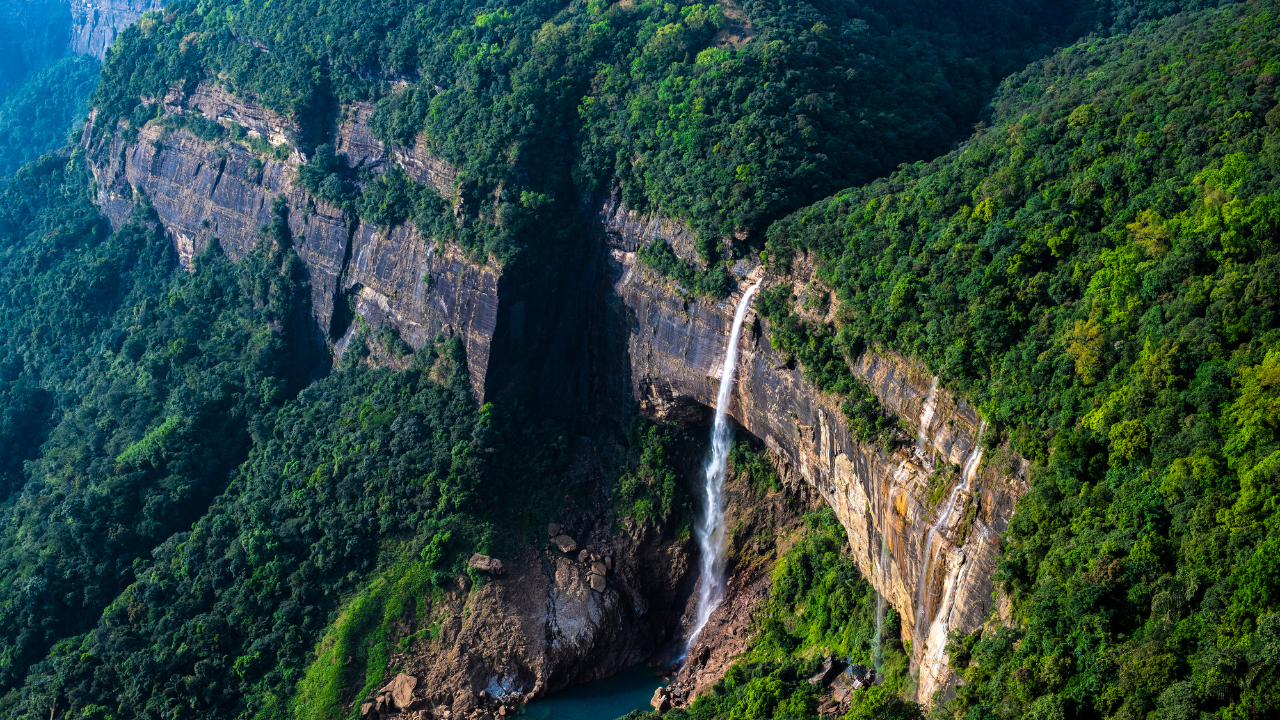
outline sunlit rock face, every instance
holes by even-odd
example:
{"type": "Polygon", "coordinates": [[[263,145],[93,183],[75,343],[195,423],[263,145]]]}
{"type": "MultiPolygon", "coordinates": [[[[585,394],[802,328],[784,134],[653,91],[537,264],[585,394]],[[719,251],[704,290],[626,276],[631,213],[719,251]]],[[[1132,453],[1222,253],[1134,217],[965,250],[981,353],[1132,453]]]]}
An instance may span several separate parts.
{"type": "MultiPolygon", "coordinates": [[[[944,651],[948,631],[973,631],[991,615],[1000,533],[1006,528],[1016,500],[1027,491],[1024,462],[1001,448],[977,468],[970,490],[958,489],[963,465],[976,453],[980,420],[975,410],[936,382],[921,366],[891,352],[868,351],[852,370],[869,384],[886,408],[905,421],[922,440],[891,455],[851,437],[837,398],[814,389],[770,347],[758,323],[744,335],[738,383],[728,412],[748,431],[765,442],[782,474],[792,483],[808,483],[833,508],[846,530],[861,571],[902,617],[904,641],[913,641],[913,668],[918,669],[918,698],[928,701],[936,690],[948,691],[954,683],[944,651]],[[888,546],[883,567],[880,561],[881,537],[888,546]],[[925,411],[932,390],[932,412],[925,411]],[[936,524],[934,542],[926,539],[936,524]]],[[[631,389],[643,413],[659,420],[687,424],[705,422],[714,399],[735,305],[747,281],[727,300],[685,299],[674,284],[637,264],[636,250],[656,237],[666,238],[681,256],[692,257],[691,235],[685,228],[658,217],[632,212],[613,201],[597,208],[612,266],[614,290],[633,318],[627,343],[631,389]]],[[[802,298],[813,267],[801,259],[789,277],[765,276],[766,287],[788,282],[802,298]]]]}

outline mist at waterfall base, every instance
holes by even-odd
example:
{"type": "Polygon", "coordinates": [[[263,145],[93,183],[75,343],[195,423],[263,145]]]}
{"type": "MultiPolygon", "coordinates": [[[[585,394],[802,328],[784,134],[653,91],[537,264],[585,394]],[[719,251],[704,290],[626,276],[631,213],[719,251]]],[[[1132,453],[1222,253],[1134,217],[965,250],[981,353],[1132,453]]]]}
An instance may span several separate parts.
{"type": "Polygon", "coordinates": [[[724,585],[725,540],[723,490],[732,437],[727,411],[731,400],[737,363],[738,345],[742,324],[752,296],[762,282],[763,277],[746,291],[738,304],[725,353],[717,396],[712,434],[711,455],[705,468],[704,493],[704,506],[695,528],[700,554],[700,576],[695,621],[685,648],[692,647],[713,612],[723,599],[724,585]]]}

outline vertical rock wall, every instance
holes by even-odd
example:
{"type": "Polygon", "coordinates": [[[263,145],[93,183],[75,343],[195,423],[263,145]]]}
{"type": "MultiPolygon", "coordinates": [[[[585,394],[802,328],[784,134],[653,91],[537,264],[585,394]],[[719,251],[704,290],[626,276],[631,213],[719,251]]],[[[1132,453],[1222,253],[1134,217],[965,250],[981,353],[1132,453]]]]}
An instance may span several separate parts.
{"type": "Polygon", "coordinates": [[[69,46],[73,53],[92,55],[100,60],[104,59],[106,50],[120,33],[139,18],[144,12],[161,10],[165,0],[70,0],[71,29],[69,46]]]}
{"type": "MultiPolygon", "coordinates": [[[[913,667],[919,670],[919,698],[929,700],[936,689],[948,690],[953,683],[944,651],[948,631],[971,631],[986,619],[992,607],[999,534],[1006,527],[1016,501],[1027,489],[1022,462],[1002,450],[981,466],[968,493],[960,488],[960,468],[977,449],[980,421],[976,411],[942,387],[934,391],[934,413],[922,413],[934,381],[920,366],[891,353],[871,351],[861,357],[853,371],[868,383],[885,406],[923,434],[919,449],[904,449],[891,456],[850,436],[837,398],[817,391],[771,349],[753,315],[749,315],[740,356],[739,381],[728,412],[748,431],[765,441],[784,476],[814,487],[837,514],[845,528],[861,571],[901,614],[905,640],[913,641],[913,667]],[[880,565],[881,540],[887,544],[887,563],[880,565]],[[936,524],[938,528],[931,545],[927,536],[936,524]],[[943,513],[954,492],[953,511],[943,513]]],[[[733,314],[742,290],[723,301],[683,298],[675,284],[637,265],[635,251],[654,237],[668,238],[679,253],[688,245],[685,230],[662,219],[640,215],[609,201],[600,210],[617,293],[634,318],[627,342],[632,390],[644,414],[663,420],[686,423],[702,421],[714,400],[733,314]]],[[[809,280],[802,267],[790,281],[802,288],[809,280]]],[[[785,281],[780,278],[766,277],[766,286],[785,281]]]]}
{"type": "MultiPolygon", "coordinates": [[[[283,160],[258,154],[242,143],[204,141],[184,130],[167,130],[154,123],[140,129],[136,142],[125,142],[122,132],[105,133],[95,146],[91,122],[83,136],[98,187],[98,205],[116,228],[130,218],[137,190],[146,194],[176,246],[184,267],[216,237],[232,259],[241,257],[254,247],[260,228],[270,222],[273,199],[284,197],[295,249],[308,269],[312,292],[312,313],[318,335],[327,336],[340,352],[354,331],[353,310],[373,326],[391,325],[413,348],[419,348],[441,331],[460,333],[465,342],[472,385],[477,397],[483,398],[492,337],[498,318],[498,285],[503,271],[494,263],[471,263],[458,249],[425,239],[410,225],[380,228],[345,216],[341,211],[307,194],[294,178],[302,157],[294,150],[283,160]]],[[[287,144],[295,128],[286,119],[235,97],[212,83],[203,83],[187,98],[175,93],[164,99],[167,111],[175,115],[197,112],[226,126],[240,125],[249,137],[260,137],[277,146],[287,144]]],[[[368,107],[355,107],[340,126],[339,143],[351,150],[351,162],[377,166],[394,162],[367,130],[368,107]]],[[[450,171],[443,162],[420,162],[422,181],[434,181],[440,190],[450,171]]]]}
{"type": "MultiPolygon", "coordinates": [[[[94,141],[91,123],[84,140],[98,186],[98,202],[116,227],[128,219],[138,190],[148,196],[186,265],[216,236],[233,258],[250,251],[276,197],[284,197],[295,248],[309,271],[315,324],[340,353],[354,331],[352,309],[373,325],[391,325],[415,348],[441,330],[463,334],[475,395],[512,394],[548,413],[566,415],[587,407],[592,418],[620,415],[631,402],[648,416],[689,425],[706,422],[722,369],[721,363],[738,295],[719,302],[683,297],[677,286],[636,265],[636,249],[658,236],[686,257],[693,257],[692,235],[677,223],[629,212],[613,200],[592,211],[599,236],[541,266],[532,261],[517,272],[468,261],[459,250],[423,239],[412,227],[374,228],[310,196],[293,179],[302,157],[291,149],[285,161],[253,152],[246,144],[204,141],[187,132],[149,124],[128,144],[118,128],[94,141]]],[[[977,413],[905,358],[882,352],[864,354],[854,368],[888,408],[921,433],[920,445],[891,456],[850,436],[837,399],[814,390],[768,346],[756,317],[748,316],[737,389],[728,412],[767,445],[785,477],[814,489],[843,522],[860,569],[900,613],[924,700],[953,684],[943,653],[948,630],[972,631],[990,614],[999,537],[1026,485],[1021,461],[1001,449],[985,460],[969,488],[960,488],[960,467],[976,455],[980,423],[977,413]],[[932,412],[923,412],[932,392],[932,412]]],[[[456,172],[419,142],[414,148],[385,148],[368,131],[369,105],[345,107],[336,142],[352,164],[379,171],[396,165],[457,202],[456,172]]],[[[295,129],[287,120],[204,82],[189,97],[176,93],[160,100],[171,115],[195,112],[275,145],[287,145],[295,129]]],[[[766,285],[790,281],[800,293],[810,279],[803,262],[790,278],[766,277],[766,285]]]]}

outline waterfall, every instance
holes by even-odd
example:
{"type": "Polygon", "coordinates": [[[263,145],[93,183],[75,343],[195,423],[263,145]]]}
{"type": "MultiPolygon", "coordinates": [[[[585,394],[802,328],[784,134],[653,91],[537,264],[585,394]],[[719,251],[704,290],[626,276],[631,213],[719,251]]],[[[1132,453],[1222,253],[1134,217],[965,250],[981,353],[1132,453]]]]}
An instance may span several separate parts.
{"type": "Polygon", "coordinates": [[[928,468],[932,469],[932,460],[929,455],[929,440],[928,429],[933,420],[936,410],[936,397],[939,381],[938,377],[934,376],[930,389],[923,403],[919,423],[915,452],[925,463],[928,468]]]}
{"type": "Polygon", "coordinates": [[[872,663],[874,669],[879,670],[882,664],[882,633],[883,623],[886,612],[886,597],[884,591],[888,586],[886,575],[886,568],[888,557],[888,546],[886,537],[881,535],[879,563],[878,569],[881,590],[877,592],[876,634],[874,639],[872,663]]]}
{"type": "Polygon", "coordinates": [[[760,285],[762,278],[745,292],[737,307],[725,354],[716,402],[712,436],[711,456],[705,468],[705,502],[703,512],[696,525],[695,532],[699,544],[701,579],[699,586],[696,618],[687,646],[691,647],[706,624],[710,615],[723,599],[725,538],[723,501],[722,494],[731,442],[730,426],[727,419],[736,368],[738,343],[742,324],[752,295],[760,285]]]}
{"type": "Polygon", "coordinates": [[[980,443],[985,427],[985,421],[980,421],[979,428],[969,455],[963,467],[961,481],[953,490],[942,510],[928,532],[926,542],[921,577],[917,585],[916,608],[916,621],[913,631],[914,641],[917,645],[921,641],[924,623],[926,591],[930,579],[933,566],[933,549],[940,530],[945,531],[949,529],[956,506],[956,501],[958,497],[969,492],[982,455],[980,443]]]}

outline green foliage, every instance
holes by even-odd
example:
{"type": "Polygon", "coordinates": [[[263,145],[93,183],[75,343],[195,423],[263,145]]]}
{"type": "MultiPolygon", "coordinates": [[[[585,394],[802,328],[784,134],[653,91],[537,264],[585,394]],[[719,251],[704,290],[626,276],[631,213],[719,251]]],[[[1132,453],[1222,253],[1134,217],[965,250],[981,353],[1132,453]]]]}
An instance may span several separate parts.
{"type": "Polygon", "coordinates": [[[727,298],[737,287],[737,281],[722,265],[716,264],[706,269],[680,259],[667,242],[661,239],[655,239],[648,245],[640,247],[637,256],[640,262],[674,281],[683,295],[690,296],[705,296],[717,299],[727,298]]]}
{"type": "MultiPolygon", "coordinates": [[[[293,701],[293,717],[297,720],[325,720],[342,716],[346,692],[349,687],[361,687],[354,697],[365,698],[384,684],[390,657],[389,641],[397,624],[422,619],[429,611],[429,593],[431,586],[430,560],[419,561],[403,551],[410,543],[404,543],[399,557],[373,577],[342,610],[316,648],[316,658],[298,684],[297,693],[293,701]]],[[[423,551],[424,558],[431,549],[438,556],[440,548],[435,546],[438,539],[448,542],[450,532],[437,534],[423,551]]]]}
{"type": "Polygon", "coordinates": [[[755,305],[759,315],[766,320],[770,345],[789,362],[799,362],[806,380],[822,391],[843,395],[842,410],[846,417],[850,431],[856,439],[881,445],[891,449],[898,439],[897,421],[883,406],[865,382],[853,375],[850,365],[856,359],[857,347],[847,342],[847,335],[834,333],[831,326],[805,320],[791,309],[793,299],[787,286],[779,286],[762,292],[755,305]]]}
{"type": "Polygon", "coordinates": [[[9,688],[58,640],[89,630],[100,612],[146,565],[152,549],[198,518],[226,484],[228,474],[248,453],[253,431],[250,419],[266,413],[296,390],[306,363],[304,335],[295,335],[295,321],[310,295],[298,279],[300,265],[279,222],[242,264],[230,264],[215,241],[195,260],[192,274],[178,267],[169,238],[142,223],[153,220],[143,202],[133,222],[112,233],[89,200],[90,182],[82,156],[47,157],[19,171],[0,196],[0,307],[6,331],[0,338],[0,357],[4,358],[0,440],[6,452],[0,480],[0,616],[0,687],[9,688]]]}
{"type": "MultiPolygon", "coordinates": [[[[522,248],[542,248],[573,213],[577,198],[620,186],[622,199],[635,208],[649,203],[694,225],[709,259],[717,240],[736,230],[752,231],[840,186],[868,180],[906,160],[936,155],[972,123],[999,78],[1067,38],[1074,38],[1115,15],[1111,7],[1090,8],[1074,19],[1066,4],[1004,0],[967,9],[933,0],[852,4],[830,0],[747,1],[737,5],[692,1],[616,3],[420,0],[411,3],[383,0],[338,6],[303,0],[245,3],[234,0],[169,3],[164,13],[148,14],[114,41],[94,103],[100,114],[96,134],[115,129],[118,118],[128,121],[127,137],[164,111],[143,101],[212,77],[296,122],[296,142],[306,156],[330,142],[341,102],[377,101],[371,128],[385,142],[408,148],[419,140],[459,170],[456,207],[432,202],[428,212],[391,210],[383,197],[359,207],[381,223],[414,220],[426,235],[457,241],[476,257],[512,261],[522,248]]],[[[308,186],[332,202],[354,192],[340,177],[321,193],[318,180],[308,186]]]]}
{"type": "Polygon", "coordinates": [[[746,476],[751,484],[762,497],[770,492],[782,491],[783,487],[777,472],[764,452],[759,451],[748,438],[736,438],[731,449],[729,459],[729,467],[734,473],[746,476]]]}
{"type": "Polygon", "coordinates": [[[1277,516],[1273,402],[1280,397],[1276,257],[1280,226],[1280,127],[1266,119],[1277,105],[1280,21],[1274,2],[1261,2],[1170,19],[1113,40],[1088,40],[1033,64],[1001,86],[993,101],[994,123],[949,156],[908,167],[863,189],[845,191],[770,228],[769,255],[782,265],[799,250],[818,256],[818,276],[839,294],[836,338],[849,344],[882,345],[922,359],[950,386],[974,399],[992,422],[989,437],[1007,439],[1035,465],[1032,485],[1005,533],[999,580],[1013,599],[1015,627],[975,638],[962,671],[966,680],[944,712],[973,717],[1192,717],[1205,712],[1236,718],[1271,714],[1280,694],[1271,647],[1277,610],[1277,516]]]}
{"type": "MultiPolygon", "coordinates": [[[[860,575],[852,558],[844,551],[845,531],[829,507],[805,517],[807,533],[780,558],[773,574],[772,591],[768,603],[757,616],[750,649],[707,694],[699,697],[685,710],[675,710],[665,716],[674,720],[744,720],[760,718],[817,718],[818,697],[826,690],[807,683],[823,657],[836,654],[870,666],[876,630],[876,593],[860,575]]],[[[890,611],[881,634],[883,684],[856,696],[852,703],[849,718],[921,718],[920,707],[900,699],[910,689],[909,660],[898,639],[901,630],[896,614],[890,611]]]]}
{"type": "Polygon", "coordinates": [[[19,167],[59,148],[66,143],[74,127],[87,113],[87,101],[96,86],[99,67],[96,61],[87,57],[66,57],[27,77],[23,83],[15,87],[0,89],[0,179],[11,178],[19,167]]]}
{"type": "Polygon", "coordinates": [[[471,398],[460,341],[450,340],[439,351],[421,350],[411,368],[399,374],[355,364],[307,387],[296,399],[259,417],[258,442],[225,490],[191,528],[164,541],[134,582],[112,602],[75,656],[53,656],[38,669],[44,681],[26,683],[13,710],[18,716],[41,714],[55,696],[77,698],[74,709],[108,702],[119,692],[138,699],[116,711],[116,717],[153,717],[177,703],[203,716],[285,716],[294,685],[300,682],[297,716],[324,715],[357,678],[356,686],[379,682],[387,668],[388,623],[413,610],[429,583],[452,582],[472,550],[489,550],[485,524],[478,519],[491,505],[481,499],[503,487],[485,485],[487,461],[473,449],[485,447],[489,436],[471,398]],[[324,640],[319,636],[343,598],[349,598],[324,640]],[[200,684],[171,686],[171,678],[204,677],[200,684]],[[337,669],[328,662],[348,648],[337,669]]]}
{"type": "Polygon", "coordinates": [[[683,506],[675,463],[676,457],[691,444],[690,438],[649,422],[637,416],[632,420],[627,432],[629,444],[627,468],[616,481],[613,491],[617,511],[620,517],[633,517],[640,521],[649,520],[666,523],[674,518],[674,513],[683,506]]]}

